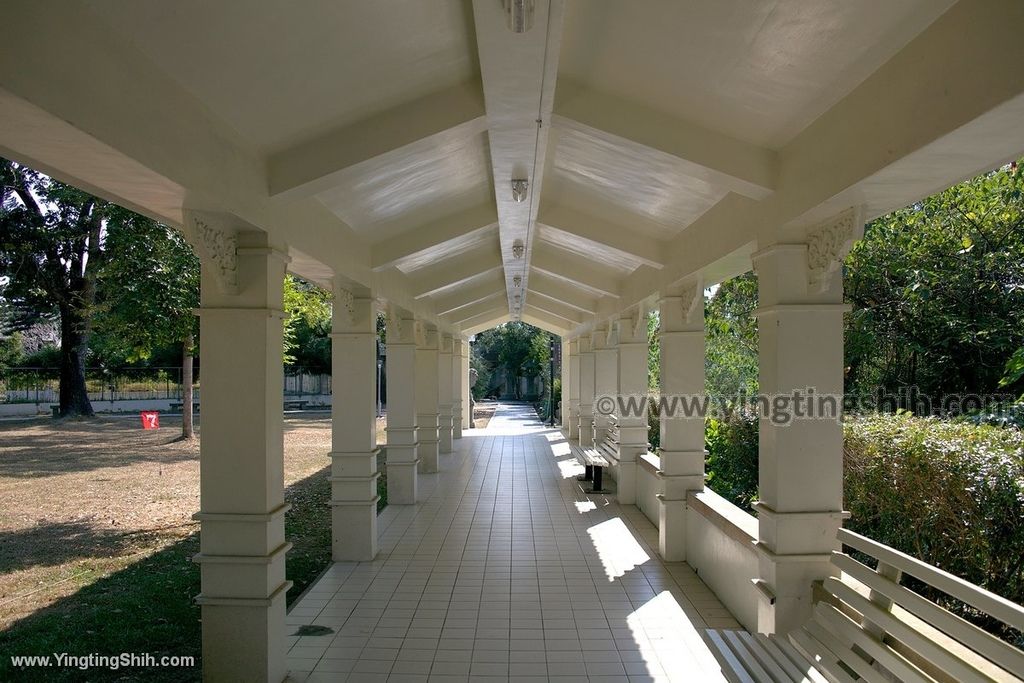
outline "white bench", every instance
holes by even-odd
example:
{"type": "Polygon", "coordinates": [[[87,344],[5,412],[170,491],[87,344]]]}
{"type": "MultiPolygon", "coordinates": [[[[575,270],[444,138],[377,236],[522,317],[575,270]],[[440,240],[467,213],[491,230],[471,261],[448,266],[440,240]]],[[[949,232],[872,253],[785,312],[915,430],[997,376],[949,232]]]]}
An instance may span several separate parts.
{"type": "Polygon", "coordinates": [[[904,573],[1017,630],[1024,631],[1024,608],[919,560],[848,530],[840,530],[838,538],[843,544],[878,561],[875,570],[844,553],[833,552],[832,563],[842,576],[824,579],[817,592],[811,621],[785,638],[737,631],[706,631],[728,679],[744,683],[811,681],[818,683],[890,683],[895,680],[922,683],[978,683],[994,681],[1021,681],[1024,674],[1024,652],[899,584],[904,573]]]}
{"type": "Polygon", "coordinates": [[[589,493],[599,493],[604,492],[603,485],[603,469],[610,466],[617,459],[618,451],[618,427],[612,426],[605,437],[594,448],[573,447],[574,456],[585,467],[585,474],[577,479],[581,481],[592,481],[592,487],[589,493]]]}

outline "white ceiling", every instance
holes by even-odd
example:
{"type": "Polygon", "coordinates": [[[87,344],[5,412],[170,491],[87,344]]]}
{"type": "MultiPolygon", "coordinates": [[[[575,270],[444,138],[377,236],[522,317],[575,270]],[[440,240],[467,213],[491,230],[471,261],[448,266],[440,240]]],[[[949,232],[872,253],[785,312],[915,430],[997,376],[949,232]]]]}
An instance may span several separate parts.
{"type": "Polygon", "coordinates": [[[587,276],[592,265],[617,283],[644,265],[658,268],[661,248],[734,192],[762,199],[775,189],[760,178],[774,173],[776,153],[952,5],[945,0],[537,0],[537,25],[525,35],[514,35],[505,27],[500,0],[307,0],[303,2],[235,0],[81,0],[104,21],[247,142],[257,159],[298,158],[327,146],[323,159],[346,145],[345,131],[375,132],[383,139],[379,152],[311,176],[315,189],[271,201],[321,203],[372,249],[384,243],[384,254],[374,270],[397,273],[449,302],[462,291],[482,294],[464,306],[495,299],[487,284],[504,279],[511,303],[515,276],[529,288],[534,248],[544,251],[540,281],[566,288],[585,303],[616,294],[596,289],[587,276]],[[554,94],[562,82],[575,93],[592,93],[686,131],[683,142],[698,150],[724,145],[694,159],[648,139],[641,143],[622,132],[602,130],[559,113],[554,94]],[[388,147],[396,121],[413,121],[430,134],[388,147]],[[434,125],[437,101],[478,125],[434,125]],[[480,270],[443,285],[445,272],[463,259],[478,258],[480,270]],[[530,181],[528,203],[512,203],[510,179],[526,175],[530,181]],[[536,222],[537,214],[574,217],[571,225],[536,222]],[[435,113],[417,118],[417,102],[433,96],[435,113]],[[450,104],[446,91],[462,87],[470,104],[450,104]],[[528,251],[521,261],[511,256],[512,241],[523,240],[528,251]],[[556,266],[563,257],[574,265],[564,273],[556,266]],[[400,241],[407,237],[418,246],[404,251],[400,241]],[[374,128],[386,111],[392,118],[374,128]]]}

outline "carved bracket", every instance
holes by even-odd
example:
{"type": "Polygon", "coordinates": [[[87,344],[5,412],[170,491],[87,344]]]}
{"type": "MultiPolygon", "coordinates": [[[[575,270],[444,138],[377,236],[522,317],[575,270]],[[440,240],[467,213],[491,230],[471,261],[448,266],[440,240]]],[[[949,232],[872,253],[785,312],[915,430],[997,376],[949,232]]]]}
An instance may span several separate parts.
{"type": "Polygon", "coordinates": [[[238,294],[237,276],[237,252],[238,244],[236,231],[222,219],[212,213],[193,211],[187,211],[185,215],[186,228],[191,234],[203,257],[212,267],[219,289],[225,294],[238,294]]]}
{"type": "Polygon", "coordinates": [[[335,287],[335,309],[344,319],[348,325],[354,325],[356,316],[355,303],[354,296],[351,291],[340,287],[335,287]]]}
{"type": "Polygon", "coordinates": [[[701,321],[703,317],[704,309],[703,305],[704,301],[703,293],[704,291],[702,279],[698,278],[684,286],[680,295],[682,310],[682,317],[688,323],[694,324],[701,321]]]}
{"type": "Polygon", "coordinates": [[[863,236],[864,222],[863,205],[848,208],[814,229],[808,236],[807,262],[808,270],[808,283],[812,291],[822,293],[829,288],[831,277],[841,266],[843,260],[849,252],[855,241],[863,236]]]}

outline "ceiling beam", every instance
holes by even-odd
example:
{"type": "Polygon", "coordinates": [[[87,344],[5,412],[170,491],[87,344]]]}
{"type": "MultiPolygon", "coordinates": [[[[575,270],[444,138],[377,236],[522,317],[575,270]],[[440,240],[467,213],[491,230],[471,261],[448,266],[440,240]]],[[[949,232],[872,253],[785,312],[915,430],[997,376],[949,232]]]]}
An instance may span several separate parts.
{"type": "Polygon", "coordinates": [[[568,233],[592,243],[598,247],[614,251],[655,268],[662,268],[665,262],[667,243],[636,232],[626,227],[614,224],[597,217],[587,215],[564,205],[543,204],[539,212],[537,222],[557,231],[568,233]]]}
{"type": "Polygon", "coordinates": [[[444,257],[443,251],[447,243],[487,230],[496,224],[497,216],[493,203],[487,203],[460,212],[417,228],[413,228],[393,237],[384,240],[371,247],[371,267],[375,270],[381,270],[422,255],[426,252],[437,251],[439,259],[444,257]]]}
{"type": "Polygon", "coordinates": [[[550,298],[532,294],[528,296],[526,305],[537,309],[558,317],[575,324],[583,323],[584,315],[575,309],[567,305],[550,298]]]}
{"type": "Polygon", "coordinates": [[[451,324],[455,325],[474,318],[482,314],[498,312],[508,313],[506,302],[498,298],[492,297],[459,309],[453,313],[442,317],[443,320],[451,324]]]}
{"type": "Polygon", "coordinates": [[[426,96],[414,101],[374,115],[270,156],[267,166],[269,192],[271,196],[291,199],[314,195],[335,185],[335,178],[351,167],[411,145],[443,146],[448,140],[462,140],[486,130],[482,92],[476,83],[467,82],[426,96]]]}
{"type": "Polygon", "coordinates": [[[472,319],[465,321],[459,325],[462,333],[466,335],[474,335],[508,321],[510,318],[507,309],[500,313],[488,313],[482,314],[472,319]]]}
{"type": "Polygon", "coordinates": [[[583,313],[590,314],[596,313],[598,309],[598,301],[596,297],[592,296],[589,290],[584,290],[565,281],[549,277],[539,272],[533,272],[530,281],[529,296],[538,295],[559,301],[578,310],[583,313]]]}
{"type": "Polygon", "coordinates": [[[501,267],[501,256],[490,244],[486,248],[464,253],[439,262],[410,276],[410,290],[413,297],[418,299],[452,286],[460,284],[501,267]]]}
{"type": "Polygon", "coordinates": [[[497,281],[497,276],[480,283],[461,288],[449,294],[445,294],[434,299],[436,315],[442,316],[450,314],[476,302],[489,299],[500,294],[505,291],[503,281],[497,281]]]}
{"type": "Polygon", "coordinates": [[[551,277],[576,283],[586,288],[608,296],[618,297],[620,289],[619,279],[610,271],[603,269],[593,261],[564,250],[546,245],[535,250],[531,264],[533,268],[551,277]]]}
{"type": "Polygon", "coordinates": [[[529,263],[535,231],[531,227],[536,218],[546,163],[550,116],[554,101],[566,0],[549,0],[537,3],[534,28],[522,34],[509,31],[504,5],[494,0],[472,0],[473,12],[481,75],[488,122],[488,139],[499,226],[499,236],[509,308],[516,315],[514,278],[518,275],[522,287],[528,287],[529,263]],[[525,197],[516,200],[513,196],[512,180],[526,180],[525,197]],[[523,253],[517,258],[517,245],[522,245],[523,253]]]}
{"type": "Polygon", "coordinates": [[[620,98],[598,92],[566,79],[559,79],[554,108],[553,124],[600,138],[610,136],[672,156],[686,165],[686,174],[754,199],[762,199],[772,194],[776,186],[777,156],[774,152],[620,98]]]}
{"type": "Polygon", "coordinates": [[[553,316],[526,303],[524,307],[522,317],[523,321],[559,336],[563,336],[567,332],[575,327],[573,324],[555,316],[553,316]]]}

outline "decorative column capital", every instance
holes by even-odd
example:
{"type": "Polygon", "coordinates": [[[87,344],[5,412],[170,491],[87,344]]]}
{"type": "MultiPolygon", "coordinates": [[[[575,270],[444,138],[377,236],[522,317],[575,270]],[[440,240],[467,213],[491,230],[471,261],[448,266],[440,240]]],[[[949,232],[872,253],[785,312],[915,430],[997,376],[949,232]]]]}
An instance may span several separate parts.
{"type": "Polygon", "coordinates": [[[186,209],[184,213],[185,230],[199,250],[201,258],[210,265],[219,289],[224,294],[234,295],[238,293],[237,270],[238,240],[237,231],[224,216],[215,213],[186,209]]]}
{"type": "Polygon", "coordinates": [[[823,293],[830,288],[830,276],[840,268],[844,259],[848,254],[855,241],[863,236],[864,224],[864,209],[863,204],[847,208],[814,228],[808,235],[806,256],[807,260],[808,286],[812,292],[823,293]]]}

